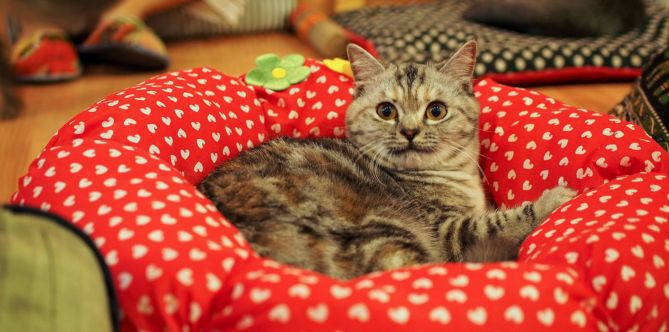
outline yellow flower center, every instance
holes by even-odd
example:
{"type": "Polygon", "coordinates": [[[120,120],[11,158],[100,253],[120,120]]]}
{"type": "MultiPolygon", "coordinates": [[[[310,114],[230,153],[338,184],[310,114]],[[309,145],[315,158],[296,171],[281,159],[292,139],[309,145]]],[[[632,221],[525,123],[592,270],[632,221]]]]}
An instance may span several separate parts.
{"type": "Polygon", "coordinates": [[[284,78],[287,74],[287,71],[283,68],[274,68],[272,71],[272,77],[278,79],[284,78]]]}

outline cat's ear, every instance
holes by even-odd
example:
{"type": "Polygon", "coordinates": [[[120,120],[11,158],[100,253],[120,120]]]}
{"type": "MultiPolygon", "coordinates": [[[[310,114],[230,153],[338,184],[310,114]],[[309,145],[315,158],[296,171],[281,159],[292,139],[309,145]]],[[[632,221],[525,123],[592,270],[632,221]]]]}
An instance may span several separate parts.
{"type": "Polygon", "coordinates": [[[461,47],[446,63],[439,65],[439,71],[451,77],[464,82],[471,82],[473,75],[476,62],[477,48],[477,44],[475,40],[470,40],[461,47]]]}
{"type": "Polygon", "coordinates": [[[357,82],[362,82],[367,80],[372,77],[382,73],[385,69],[381,63],[365,50],[359,46],[354,44],[348,44],[347,49],[348,58],[350,62],[354,77],[357,82]]]}

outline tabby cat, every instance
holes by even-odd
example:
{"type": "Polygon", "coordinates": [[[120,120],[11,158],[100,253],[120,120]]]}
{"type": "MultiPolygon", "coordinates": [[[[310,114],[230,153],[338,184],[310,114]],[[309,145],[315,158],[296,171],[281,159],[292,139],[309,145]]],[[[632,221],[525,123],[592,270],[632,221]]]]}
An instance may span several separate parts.
{"type": "Polygon", "coordinates": [[[222,214],[237,227],[260,255],[288,264],[310,269],[341,279],[350,279],[370,272],[432,262],[484,261],[514,259],[522,241],[549,213],[574,196],[575,192],[562,186],[546,191],[537,201],[507,210],[488,211],[477,161],[479,154],[478,123],[479,105],[473,94],[472,75],[476,53],[476,43],[470,40],[448,62],[439,65],[391,64],[384,66],[361,48],[350,44],[348,51],[356,82],[355,97],[347,112],[346,119],[348,139],[277,139],[245,152],[216,169],[199,186],[199,190],[213,201],[222,214]]]}

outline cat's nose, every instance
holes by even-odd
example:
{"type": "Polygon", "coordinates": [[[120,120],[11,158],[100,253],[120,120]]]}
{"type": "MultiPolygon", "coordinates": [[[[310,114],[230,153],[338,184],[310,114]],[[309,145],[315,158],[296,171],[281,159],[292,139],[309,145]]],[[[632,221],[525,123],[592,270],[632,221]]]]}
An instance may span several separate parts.
{"type": "Polygon", "coordinates": [[[412,142],[415,137],[419,134],[420,130],[418,128],[408,129],[403,127],[400,129],[400,133],[410,142],[412,142]]]}

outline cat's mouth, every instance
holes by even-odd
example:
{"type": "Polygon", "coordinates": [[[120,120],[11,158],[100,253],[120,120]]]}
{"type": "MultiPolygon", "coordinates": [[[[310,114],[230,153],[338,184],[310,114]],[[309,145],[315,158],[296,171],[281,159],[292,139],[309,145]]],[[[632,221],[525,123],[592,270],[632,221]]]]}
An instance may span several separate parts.
{"type": "Polygon", "coordinates": [[[429,154],[433,153],[437,150],[432,147],[420,146],[413,143],[409,143],[403,146],[397,147],[390,147],[388,150],[390,154],[395,155],[402,155],[410,153],[429,154]]]}

